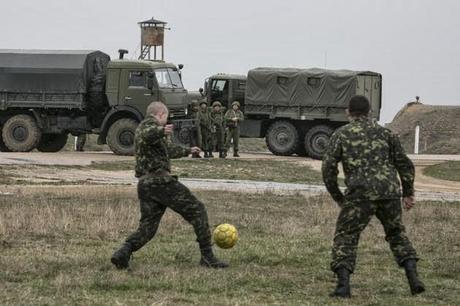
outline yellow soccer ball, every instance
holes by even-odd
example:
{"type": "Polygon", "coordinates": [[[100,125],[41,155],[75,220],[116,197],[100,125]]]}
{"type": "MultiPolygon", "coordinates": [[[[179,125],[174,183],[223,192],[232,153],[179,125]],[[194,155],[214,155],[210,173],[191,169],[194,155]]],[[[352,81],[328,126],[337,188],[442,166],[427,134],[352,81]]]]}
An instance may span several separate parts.
{"type": "Polygon", "coordinates": [[[213,233],[213,239],[216,245],[223,249],[227,249],[231,248],[235,245],[238,240],[238,234],[237,230],[233,225],[229,224],[222,224],[218,226],[217,226],[213,233]]]}

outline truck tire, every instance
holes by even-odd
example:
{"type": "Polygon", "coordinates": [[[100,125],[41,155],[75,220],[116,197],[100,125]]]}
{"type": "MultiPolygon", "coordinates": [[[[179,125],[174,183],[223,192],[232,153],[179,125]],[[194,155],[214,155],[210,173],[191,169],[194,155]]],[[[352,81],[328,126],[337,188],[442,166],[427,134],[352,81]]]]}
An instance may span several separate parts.
{"type": "Polygon", "coordinates": [[[64,133],[60,134],[43,134],[41,139],[38,145],[37,146],[37,150],[41,152],[57,152],[64,148],[67,143],[68,135],[67,133],[64,133]]]}
{"type": "Polygon", "coordinates": [[[268,129],[266,136],[266,143],[268,148],[274,155],[285,156],[289,156],[293,154],[296,150],[299,138],[297,130],[293,124],[288,121],[283,120],[274,122],[268,129]]]}
{"type": "Polygon", "coordinates": [[[16,115],[8,119],[3,126],[2,131],[2,137],[6,147],[13,152],[28,152],[36,148],[40,141],[41,137],[41,131],[38,127],[36,122],[33,117],[28,115],[22,114],[20,115],[16,115]]]}
{"type": "Polygon", "coordinates": [[[0,133],[0,152],[11,152],[11,151],[5,144],[3,140],[3,138],[1,134],[1,130],[0,133]]]}
{"type": "Polygon", "coordinates": [[[139,123],[135,120],[127,118],[123,118],[118,120],[111,125],[108,131],[107,138],[107,143],[110,148],[115,154],[120,155],[134,155],[134,139],[135,131],[139,123]]]}
{"type": "Polygon", "coordinates": [[[305,148],[308,156],[314,159],[321,159],[325,152],[327,148],[330,138],[334,131],[335,130],[326,125],[318,125],[313,127],[306,133],[305,138],[305,148]]]}

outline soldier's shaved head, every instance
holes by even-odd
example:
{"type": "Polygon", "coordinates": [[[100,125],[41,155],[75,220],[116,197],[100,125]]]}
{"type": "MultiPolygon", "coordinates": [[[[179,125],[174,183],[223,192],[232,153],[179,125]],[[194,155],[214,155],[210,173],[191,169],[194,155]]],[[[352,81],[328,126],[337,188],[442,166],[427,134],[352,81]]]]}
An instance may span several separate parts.
{"type": "Polygon", "coordinates": [[[151,103],[150,104],[147,108],[146,115],[149,116],[156,116],[163,113],[167,113],[169,112],[167,106],[163,103],[159,101],[155,101],[151,103]]]}

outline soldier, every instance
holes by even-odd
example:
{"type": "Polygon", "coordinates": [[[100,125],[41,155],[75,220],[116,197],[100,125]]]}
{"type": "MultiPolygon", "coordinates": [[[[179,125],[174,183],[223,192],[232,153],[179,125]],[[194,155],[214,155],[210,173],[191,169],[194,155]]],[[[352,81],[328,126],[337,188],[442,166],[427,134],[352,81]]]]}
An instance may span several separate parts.
{"type": "Polygon", "coordinates": [[[219,101],[215,101],[212,105],[212,110],[210,114],[211,124],[211,131],[213,138],[213,147],[217,146],[217,150],[219,153],[219,158],[225,158],[226,156],[225,146],[224,139],[225,135],[224,116],[221,103],[219,101]]]}
{"type": "Polygon", "coordinates": [[[201,252],[200,266],[216,268],[224,268],[229,265],[215,258],[212,250],[211,237],[206,209],[203,204],[191,193],[189,189],[179,182],[176,176],[171,175],[170,158],[177,158],[184,157],[192,153],[201,151],[198,147],[186,148],[168,142],[166,137],[172,134],[174,125],[166,124],[169,110],[162,102],[152,102],[147,109],[146,117],[139,125],[135,134],[135,157],[136,161],[135,172],[139,180],[137,189],[140,202],[141,219],[137,231],[130,235],[120,249],[112,254],[111,261],[118,269],[125,269],[129,267],[129,261],[132,253],[138,250],[154,237],[164,212],[168,207],[179,214],[193,226],[201,252]]]}
{"type": "Polygon", "coordinates": [[[226,151],[230,149],[232,138],[233,140],[233,157],[240,157],[238,153],[239,149],[240,125],[239,123],[244,120],[244,115],[240,108],[240,104],[237,100],[232,103],[232,109],[228,110],[225,115],[225,119],[228,130],[227,129],[226,146],[226,151]]]}
{"type": "Polygon", "coordinates": [[[208,108],[208,105],[206,101],[200,101],[200,110],[198,114],[202,143],[202,147],[201,147],[204,152],[204,158],[213,158],[212,150],[212,146],[211,127],[210,116],[208,108]]]}
{"type": "Polygon", "coordinates": [[[387,129],[368,119],[368,115],[370,108],[369,102],[365,96],[353,96],[350,101],[347,112],[351,122],[339,129],[332,135],[328,149],[323,158],[322,171],[324,183],[332,197],[341,209],[338,217],[332,251],[331,269],[337,274],[338,279],[336,290],[330,296],[343,297],[350,297],[349,276],[355,269],[356,251],[360,234],[365,228],[374,214],[380,221],[384,228],[386,237],[397,263],[405,269],[412,295],[425,291],[424,285],[418,278],[416,267],[417,254],[406,235],[401,216],[401,194],[398,173],[401,180],[403,201],[405,209],[409,210],[415,205],[414,190],[414,167],[411,161],[404,152],[397,136],[387,129]],[[344,195],[339,188],[337,181],[338,170],[337,166],[341,161],[344,171],[347,189],[344,195]]]}
{"type": "MultiPolygon", "coordinates": [[[[192,112],[191,116],[194,121],[194,124],[192,129],[191,130],[191,147],[196,146],[200,148],[202,148],[202,137],[200,123],[200,107],[198,102],[194,101],[193,103],[192,101],[191,108],[192,112]]],[[[198,153],[192,153],[192,158],[201,158],[200,154],[198,153]]]]}

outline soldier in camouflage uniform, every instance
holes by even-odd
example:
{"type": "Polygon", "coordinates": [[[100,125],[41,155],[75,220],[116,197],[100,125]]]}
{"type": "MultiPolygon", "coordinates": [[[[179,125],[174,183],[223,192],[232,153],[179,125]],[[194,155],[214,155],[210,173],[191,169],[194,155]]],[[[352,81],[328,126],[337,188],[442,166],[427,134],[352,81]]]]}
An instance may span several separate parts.
{"type": "Polygon", "coordinates": [[[200,110],[198,114],[199,121],[201,134],[202,144],[201,148],[204,152],[204,158],[213,158],[212,149],[212,143],[211,128],[210,113],[208,107],[207,101],[200,101],[200,110]]]}
{"type": "Polygon", "coordinates": [[[231,141],[233,140],[233,157],[239,157],[238,151],[239,151],[240,124],[244,119],[244,115],[240,108],[240,104],[237,100],[232,103],[232,108],[227,111],[225,115],[225,119],[228,130],[227,129],[226,146],[226,151],[228,151],[231,145],[231,141]]]}
{"type": "Polygon", "coordinates": [[[225,123],[224,114],[221,103],[219,101],[215,101],[212,105],[212,110],[210,114],[211,126],[211,130],[213,141],[213,147],[217,146],[217,150],[219,153],[219,158],[226,158],[225,141],[225,123]]]}
{"type": "Polygon", "coordinates": [[[140,202],[141,217],[138,229],[128,237],[122,247],[113,254],[111,258],[112,263],[119,269],[129,268],[129,261],[132,253],[138,250],[154,237],[166,208],[169,208],[178,213],[193,226],[201,252],[200,264],[205,267],[224,268],[229,265],[215,258],[212,250],[210,229],[209,229],[207,212],[203,204],[182,184],[170,173],[171,169],[170,158],[178,158],[187,156],[191,153],[200,151],[198,147],[186,148],[168,142],[166,137],[172,134],[173,126],[167,123],[168,111],[165,105],[160,102],[153,102],[148,106],[146,118],[139,125],[135,134],[135,156],[136,162],[135,173],[139,180],[137,189],[140,202]]]}
{"type": "MultiPolygon", "coordinates": [[[[191,147],[196,146],[200,148],[202,148],[202,136],[200,122],[200,107],[198,102],[196,101],[195,101],[191,103],[191,110],[192,112],[191,117],[194,121],[194,125],[192,129],[191,130],[191,147]]],[[[198,153],[192,153],[192,158],[201,158],[200,154],[198,153]]]]}
{"type": "Polygon", "coordinates": [[[328,191],[341,208],[337,221],[332,253],[331,269],[337,274],[338,279],[337,286],[331,296],[344,297],[350,297],[349,277],[355,268],[356,252],[360,235],[374,214],[383,225],[386,237],[398,265],[405,268],[406,273],[412,294],[416,294],[424,291],[424,285],[418,278],[416,268],[417,254],[405,233],[405,229],[402,223],[401,196],[406,209],[411,209],[415,205],[414,190],[414,166],[403,150],[398,137],[391,132],[368,119],[368,114],[370,107],[369,102],[365,96],[354,96],[349,103],[348,112],[351,122],[340,128],[332,135],[328,149],[323,158],[322,171],[323,179],[328,191]],[[339,161],[344,169],[346,190],[344,195],[338,187],[337,178],[339,161]],[[401,195],[398,173],[402,184],[402,194],[401,195]]]}

